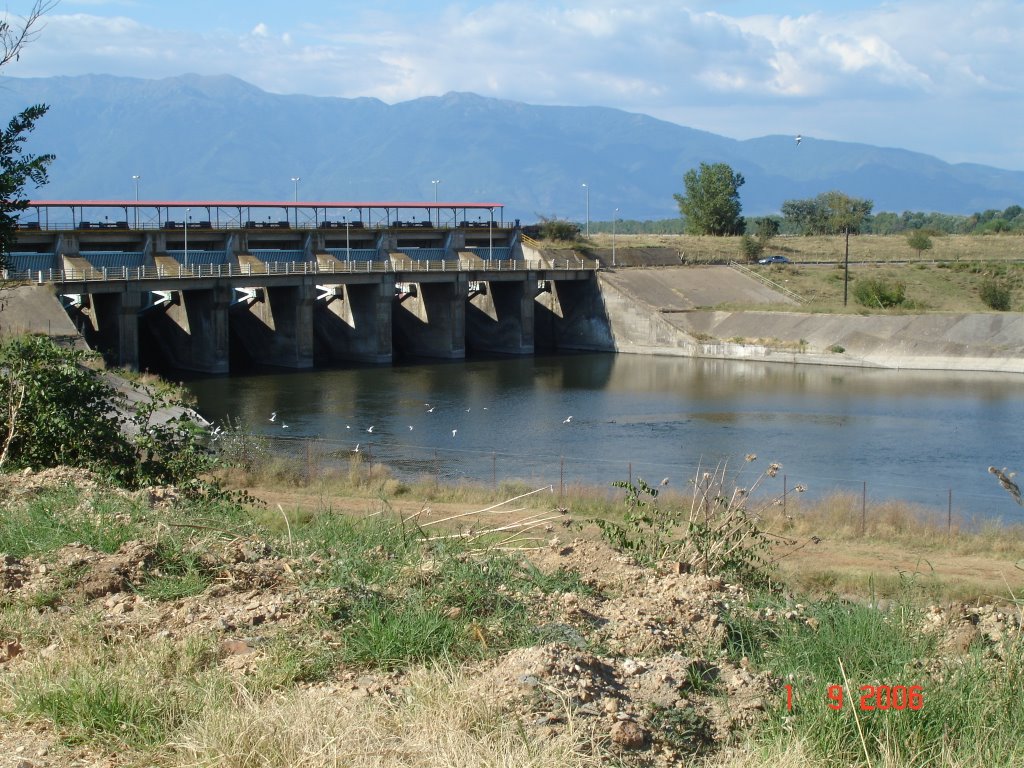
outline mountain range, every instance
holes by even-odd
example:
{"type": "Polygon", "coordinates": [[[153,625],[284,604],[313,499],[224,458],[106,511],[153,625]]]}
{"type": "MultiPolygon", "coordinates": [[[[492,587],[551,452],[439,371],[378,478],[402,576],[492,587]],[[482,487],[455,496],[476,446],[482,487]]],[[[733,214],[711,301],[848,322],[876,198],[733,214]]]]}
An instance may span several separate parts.
{"type": "Polygon", "coordinates": [[[786,199],[811,197],[833,189],[874,201],[874,211],[932,211],[961,214],[1024,203],[1024,173],[971,164],[950,164],[916,151],[802,137],[775,136],[736,140],[642,115],[604,107],[539,106],[456,92],[389,105],[371,97],[354,99],[272,94],[234,77],[186,75],[158,80],[90,75],[0,79],[0,115],[13,115],[30,104],[43,102],[51,107],[26,144],[27,152],[56,154],[47,187],[29,192],[36,199],[133,199],[138,184],[141,200],[233,200],[304,201],[434,201],[504,203],[506,220],[557,217],[583,222],[589,208],[590,220],[671,218],[679,215],[673,194],[683,192],[683,174],[703,162],[725,162],[746,178],[740,193],[744,215],[776,214],[786,199]]]}

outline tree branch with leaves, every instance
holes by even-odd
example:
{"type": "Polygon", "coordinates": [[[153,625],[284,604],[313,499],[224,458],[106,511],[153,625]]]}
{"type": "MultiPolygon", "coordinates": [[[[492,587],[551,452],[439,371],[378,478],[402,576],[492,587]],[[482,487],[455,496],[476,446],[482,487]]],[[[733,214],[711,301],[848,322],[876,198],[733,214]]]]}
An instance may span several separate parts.
{"type": "Polygon", "coordinates": [[[745,222],[741,214],[742,208],[738,191],[745,181],[743,176],[724,163],[707,164],[701,163],[699,169],[691,169],[684,175],[685,195],[675,194],[674,196],[686,225],[686,231],[691,234],[720,236],[744,234],[745,222]]]}
{"type": "MultiPolygon", "coordinates": [[[[37,104],[27,108],[13,118],[0,136],[0,269],[8,268],[8,256],[14,244],[19,213],[27,208],[29,201],[25,196],[25,189],[27,185],[42,186],[47,182],[47,168],[54,158],[53,154],[35,155],[24,153],[24,143],[37,122],[49,109],[45,104],[37,104]]],[[[0,20],[0,68],[13,61],[19,60],[24,47],[35,39],[41,30],[41,19],[58,4],[58,0],[35,0],[28,14],[15,22],[10,15],[0,20]]]]}

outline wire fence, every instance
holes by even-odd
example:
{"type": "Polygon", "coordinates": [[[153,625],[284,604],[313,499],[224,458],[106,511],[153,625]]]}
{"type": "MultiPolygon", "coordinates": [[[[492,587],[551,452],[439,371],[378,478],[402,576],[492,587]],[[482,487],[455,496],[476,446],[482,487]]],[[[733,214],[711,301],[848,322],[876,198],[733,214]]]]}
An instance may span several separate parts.
{"type": "Polygon", "coordinates": [[[446,485],[473,484],[498,491],[508,486],[537,488],[549,487],[559,499],[580,494],[612,501],[622,499],[625,491],[611,484],[616,481],[635,483],[639,480],[685,495],[704,473],[724,472],[735,487],[758,487],[759,495],[787,512],[827,498],[841,496],[853,524],[865,531],[873,519],[889,514],[894,503],[911,507],[919,516],[941,526],[975,528],[987,521],[1024,525],[1024,508],[1013,503],[1009,495],[996,487],[991,493],[944,487],[821,476],[790,475],[781,468],[767,478],[765,462],[745,462],[742,457],[727,464],[686,465],[647,459],[611,459],[469,450],[383,441],[353,444],[321,439],[269,437],[275,453],[287,455],[309,467],[309,472],[346,468],[355,456],[364,464],[385,466],[391,477],[410,483],[429,482],[446,485]]]}

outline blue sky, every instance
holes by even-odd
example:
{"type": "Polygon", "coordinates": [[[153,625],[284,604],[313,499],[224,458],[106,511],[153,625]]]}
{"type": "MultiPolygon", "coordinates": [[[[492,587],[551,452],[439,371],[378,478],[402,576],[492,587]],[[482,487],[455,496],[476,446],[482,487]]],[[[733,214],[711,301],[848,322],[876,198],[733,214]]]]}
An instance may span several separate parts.
{"type": "MultiPolygon", "coordinates": [[[[1007,0],[900,0],[821,3],[681,0],[521,0],[414,1],[410,0],[264,2],[257,0],[60,0],[37,39],[3,73],[12,76],[103,74],[157,78],[189,73],[234,75],[270,92],[345,97],[373,96],[390,103],[459,90],[534,104],[616,107],[739,139],[774,134],[843,140],[925,152],[950,162],[974,162],[1024,171],[1024,57],[1018,52],[1024,29],[1024,2],[1007,0]]],[[[8,11],[15,16],[28,10],[31,0],[9,0],[8,11]]]]}

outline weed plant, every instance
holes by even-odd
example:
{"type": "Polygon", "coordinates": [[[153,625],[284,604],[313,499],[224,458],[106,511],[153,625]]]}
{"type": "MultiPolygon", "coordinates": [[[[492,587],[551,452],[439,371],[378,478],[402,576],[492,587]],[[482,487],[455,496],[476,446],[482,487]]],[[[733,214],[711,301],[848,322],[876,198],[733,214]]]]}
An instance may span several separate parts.
{"type": "Polygon", "coordinates": [[[752,501],[757,488],[765,478],[774,477],[781,466],[773,463],[748,487],[739,486],[727,473],[727,467],[724,463],[711,472],[699,473],[691,483],[693,489],[688,510],[676,504],[657,505],[659,490],[638,477],[637,483],[618,481],[612,485],[626,490],[625,511],[621,519],[597,518],[593,520],[609,545],[634,557],[641,563],[651,565],[670,557],[680,560],[704,575],[721,574],[752,584],[765,582],[774,568],[767,555],[773,538],[764,527],[762,511],[771,501],[752,501]]]}
{"type": "Polygon", "coordinates": [[[431,540],[420,527],[383,515],[357,520],[325,512],[291,526],[295,549],[323,557],[309,583],[336,592],[338,598],[325,611],[326,626],[338,635],[338,660],[357,666],[394,669],[438,659],[477,659],[509,648],[532,644],[539,637],[540,623],[529,607],[533,595],[582,589],[578,574],[562,571],[544,575],[515,552],[487,551],[486,543],[472,544],[458,538],[431,540]]]}
{"type": "MultiPolygon", "coordinates": [[[[935,636],[921,632],[921,616],[906,599],[883,611],[873,605],[849,604],[832,599],[810,606],[797,620],[785,620],[786,605],[774,604],[776,619],[731,616],[728,622],[730,653],[735,658],[746,656],[755,666],[769,669],[784,682],[767,720],[755,741],[765,753],[781,752],[797,742],[808,766],[912,765],[927,768],[951,765],[1019,766],[1024,750],[1015,732],[1024,715],[1024,702],[1019,695],[1024,678],[1024,643],[1016,636],[995,653],[979,646],[964,658],[944,658],[937,653],[935,636]],[[892,708],[886,694],[882,694],[886,709],[877,708],[877,686],[921,686],[921,707],[917,710],[892,708]],[[792,709],[788,708],[785,684],[790,687],[792,709]]],[[[771,604],[771,598],[761,598],[761,607],[771,604]]]]}
{"type": "Polygon", "coordinates": [[[10,505],[0,517],[0,552],[19,557],[34,556],[49,552],[74,542],[78,542],[107,553],[115,552],[123,543],[141,536],[141,529],[136,521],[142,517],[142,509],[139,503],[115,492],[101,492],[87,495],[71,486],[42,489],[23,504],[10,505]]]}

